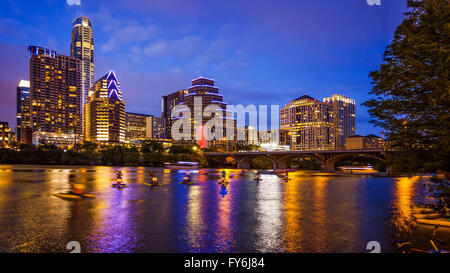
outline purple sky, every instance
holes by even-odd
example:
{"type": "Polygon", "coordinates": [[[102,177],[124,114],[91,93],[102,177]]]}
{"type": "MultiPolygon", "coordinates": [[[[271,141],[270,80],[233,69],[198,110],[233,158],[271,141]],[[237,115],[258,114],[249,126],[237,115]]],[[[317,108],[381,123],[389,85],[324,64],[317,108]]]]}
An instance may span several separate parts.
{"type": "Polygon", "coordinates": [[[406,5],[404,0],[381,0],[381,6],[368,6],[365,0],[298,0],[294,1],[230,0],[201,1],[173,0],[156,1],[110,0],[81,0],[81,6],[68,5],[65,0],[34,0],[22,1],[2,0],[0,4],[0,91],[3,98],[0,102],[0,120],[9,121],[11,127],[15,127],[15,90],[20,79],[29,79],[29,69],[27,45],[39,45],[53,49],[62,54],[69,55],[70,37],[73,20],[80,15],[89,16],[93,25],[95,49],[95,80],[111,70],[115,70],[122,89],[126,106],[126,111],[160,115],[162,95],[190,86],[191,79],[201,76],[213,78],[227,102],[233,104],[287,104],[290,100],[305,94],[318,99],[337,93],[353,98],[357,101],[357,134],[379,133],[380,129],[368,124],[369,117],[366,108],[360,105],[368,98],[368,92],[371,88],[369,72],[379,67],[385,47],[391,42],[395,28],[401,22],[406,5]]]}

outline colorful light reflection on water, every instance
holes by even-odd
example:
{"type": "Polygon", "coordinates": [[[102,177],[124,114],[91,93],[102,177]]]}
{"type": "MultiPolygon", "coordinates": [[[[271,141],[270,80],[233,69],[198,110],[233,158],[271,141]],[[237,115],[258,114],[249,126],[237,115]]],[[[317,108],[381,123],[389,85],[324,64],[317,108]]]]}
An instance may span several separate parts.
{"type": "Polygon", "coordinates": [[[225,188],[217,184],[217,177],[202,171],[191,174],[197,183],[190,185],[180,184],[186,172],[157,170],[155,174],[162,187],[150,187],[143,184],[148,181],[148,168],[138,167],[121,168],[124,182],[129,186],[122,190],[111,187],[118,167],[2,166],[0,172],[0,252],[68,252],[65,248],[68,241],[79,241],[83,252],[366,252],[366,243],[373,240],[380,241],[383,251],[393,251],[392,242],[398,233],[411,232],[410,205],[417,201],[423,201],[425,189],[422,177],[401,178],[348,176],[344,177],[301,171],[290,173],[288,183],[271,174],[263,174],[257,183],[253,176],[237,177],[238,170],[226,170],[230,184],[225,188]],[[87,185],[87,191],[96,195],[95,199],[68,201],[52,196],[54,192],[66,192],[69,188],[67,181],[69,173],[76,173],[77,179],[87,185]]]}

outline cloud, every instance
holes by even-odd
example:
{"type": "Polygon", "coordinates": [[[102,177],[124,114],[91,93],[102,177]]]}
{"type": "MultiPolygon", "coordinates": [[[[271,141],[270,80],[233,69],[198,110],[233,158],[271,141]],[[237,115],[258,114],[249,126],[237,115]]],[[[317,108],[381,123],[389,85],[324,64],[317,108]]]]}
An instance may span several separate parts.
{"type": "Polygon", "coordinates": [[[153,42],[147,46],[144,50],[145,55],[150,57],[165,56],[169,53],[169,49],[170,45],[168,41],[164,40],[158,40],[154,42],[153,42]]]}
{"type": "Polygon", "coordinates": [[[136,61],[139,62],[146,58],[160,58],[169,56],[174,57],[187,58],[198,54],[201,48],[202,43],[202,39],[197,36],[185,36],[180,38],[171,40],[161,38],[151,42],[143,46],[139,46],[135,45],[131,47],[131,58],[136,61]]]}
{"type": "Polygon", "coordinates": [[[225,60],[220,63],[219,64],[217,68],[219,70],[227,70],[243,68],[247,66],[248,64],[248,63],[243,61],[237,60],[225,60]]]}
{"type": "Polygon", "coordinates": [[[19,37],[26,37],[25,32],[21,23],[18,21],[14,19],[8,18],[1,18],[0,21],[0,35],[19,37]]]}
{"type": "Polygon", "coordinates": [[[109,36],[106,43],[101,44],[102,51],[107,52],[117,49],[122,45],[135,44],[142,42],[148,42],[158,34],[158,28],[151,24],[144,22],[139,22],[132,18],[119,18],[116,16],[112,16],[110,13],[106,12],[103,14],[92,14],[91,16],[96,23],[102,26],[102,30],[109,36]]]}
{"type": "Polygon", "coordinates": [[[115,41],[116,39],[113,37],[111,37],[107,42],[102,45],[102,51],[105,52],[111,51],[114,47],[115,41]]]}

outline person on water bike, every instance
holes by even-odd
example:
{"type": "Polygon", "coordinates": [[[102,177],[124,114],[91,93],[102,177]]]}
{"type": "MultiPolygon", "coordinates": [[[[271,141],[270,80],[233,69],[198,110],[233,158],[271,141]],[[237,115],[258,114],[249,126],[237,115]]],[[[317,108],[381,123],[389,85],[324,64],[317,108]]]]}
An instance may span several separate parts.
{"type": "Polygon", "coordinates": [[[260,180],[260,172],[258,171],[256,171],[256,175],[255,180],[260,180]]]}
{"type": "Polygon", "coordinates": [[[226,171],[224,170],[223,169],[221,173],[222,179],[225,183],[226,179],[226,171]]]}
{"type": "Polygon", "coordinates": [[[155,176],[154,178],[154,171],[150,170],[149,173],[150,180],[151,182],[149,183],[154,184],[155,184],[156,180],[157,180],[155,176]]]}
{"type": "Polygon", "coordinates": [[[184,178],[184,182],[192,182],[192,177],[191,172],[187,172],[185,177],[184,178]]]}
{"type": "Polygon", "coordinates": [[[121,170],[118,170],[116,173],[116,181],[117,185],[121,185],[122,183],[122,174],[121,170]]]}
{"type": "Polygon", "coordinates": [[[71,187],[70,193],[71,192],[78,195],[83,195],[84,189],[85,189],[85,185],[84,184],[76,183],[76,178],[75,174],[70,174],[69,177],[69,183],[71,187]]]}

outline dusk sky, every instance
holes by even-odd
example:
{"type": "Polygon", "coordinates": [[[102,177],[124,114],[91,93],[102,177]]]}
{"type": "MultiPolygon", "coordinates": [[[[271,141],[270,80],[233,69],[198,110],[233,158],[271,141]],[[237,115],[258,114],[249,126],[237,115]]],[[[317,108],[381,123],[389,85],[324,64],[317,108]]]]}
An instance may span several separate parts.
{"type": "Polygon", "coordinates": [[[95,76],[96,80],[111,70],[115,71],[123,91],[126,111],[161,116],[161,96],[190,86],[193,78],[203,76],[215,79],[224,100],[231,104],[278,104],[282,106],[291,100],[305,94],[320,100],[335,93],[354,98],[357,103],[357,134],[380,134],[380,129],[368,123],[369,117],[367,109],[360,104],[369,98],[368,93],[371,88],[369,72],[379,68],[385,48],[391,41],[396,27],[401,21],[406,10],[406,0],[381,0],[381,6],[369,6],[365,0],[298,0],[294,1],[230,0],[189,1],[185,0],[81,0],[81,5],[68,5],[66,0],[0,0],[0,95],[0,120],[7,120],[14,129],[16,110],[16,87],[20,79],[29,79],[29,55],[26,48],[30,45],[38,45],[55,50],[61,54],[69,55],[72,20],[81,15],[89,16],[93,25],[95,50],[95,76]]]}

